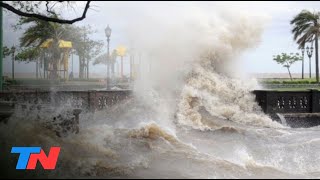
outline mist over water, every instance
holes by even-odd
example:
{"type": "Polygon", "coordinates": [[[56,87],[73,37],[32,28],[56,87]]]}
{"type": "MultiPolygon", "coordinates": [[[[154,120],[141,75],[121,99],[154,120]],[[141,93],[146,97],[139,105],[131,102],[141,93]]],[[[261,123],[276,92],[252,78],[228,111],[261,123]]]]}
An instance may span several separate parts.
{"type": "MultiPolygon", "coordinates": [[[[35,145],[44,147],[61,146],[61,151],[56,170],[48,172],[38,170],[34,173],[29,173],[26,177],[70,177],[141,178],[302,178],[319,177],[320,159],[318,151],[320,147],[319,134],[319,127],[304,129],[291,129],[273,121],[261,111],[250,91],[258,87],[257,80],[239,77],[237,64],[242,52],[258,45],[263,30],[265,18],[229,11],[206,11],[198,7],[189,8],[181,7],[179,12],[167,11],[164,15],[171,18],[163,18],[164,14],[157,11],[147,14],[128,24],[126,36],[132,39],[135,50],[143,53],[139,77],[134,86],[135,97],[106,111],[93,114],[82,113],[80,117],[80,133],[62,138],[57,137],[55,133],[38,125],[35,116],[36,112],[23,112],[18,110],[6,125],[0,124],[1,144],[9,150],[12,146],[35,145]]],[[[20,173],[13,176],[22,176],[20,173]]],[[[56,110],[61,112],[64,108],[56,110]]],[[[10,163],[15,164],[13,159],[10,163]]]]}

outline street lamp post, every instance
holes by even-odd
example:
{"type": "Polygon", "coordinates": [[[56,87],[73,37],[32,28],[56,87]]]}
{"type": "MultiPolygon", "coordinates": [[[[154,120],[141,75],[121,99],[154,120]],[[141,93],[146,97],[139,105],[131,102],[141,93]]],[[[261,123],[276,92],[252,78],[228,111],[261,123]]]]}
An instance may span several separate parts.
{"type": "Polygon", "coordinates": [[[311,59],[313,52],[313,47],[311,43],[311,47],[310,49],[307,45],[306,51],[307,49],[307,54],[309,58],[309,78],[311,78],[311,59]]]}
{"type": "Polygon", "coordinates": [[[134,80],[133,79],[133,73],[134,59],[134,48],[132,48],[130,52],[130,81],[134,80]]]}
{"type": "Polygon", "coordinates": [[[74,69],[74,62],[73,64],[74,60],[73,62],[74,58],[73,57],[74,51],[71,51],[72,63],[71,75],[70,79],[73,80],[73,76],[74,72],[73,73],[74,69]]]}
{"type": "MultiPolygon", "coordinates": [[[[4,90],[3,89],[3,76],[2,78],[3,74],[3,20],[2,7],[0,7],[0,91],[4,90]]],[[[1,0],[0,2],[2,2],[1,0]]]]}
{"type": "Polygon", "coordinates": [[[11,51],[12,55],[11,53],[12,57],[12,79],[15,79],[15,75],[14,77],[15,71],[14,63],[15,61],[15,55],[16,49],[14,45],[13,45],[11,49],[12,53],[11,51]]]}
{"type": "Polygon", "coordinates": [[[109,24],[105,30],[105,32],[107,39],[107,89],[110,90],[110,60],[109,45],[111,33],[111,27],[110,29],[109,24]]]}
{"type": "Polygon", "coordinates": [[[113,50],[111,57],[111,62],[112,60],[111,65],[111,69],[112,75],[111,76],[114,81],[115,75],[115,66],[117,55],[117,51],[115,50],[113,50]]]}
{"type": "Polygon", "coordinates": [[[303,46],[301,50],[302,54],[302,79],[304,79],[304,53],[305,49],[303,46]]]}

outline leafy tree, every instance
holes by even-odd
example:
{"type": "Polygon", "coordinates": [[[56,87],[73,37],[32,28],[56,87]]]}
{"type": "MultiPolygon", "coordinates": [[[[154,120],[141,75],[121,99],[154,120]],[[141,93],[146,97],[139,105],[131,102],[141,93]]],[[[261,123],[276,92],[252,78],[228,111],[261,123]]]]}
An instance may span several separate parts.
{"type": "Polygon", "coordinates": [[[24,49],[19,55],[19,60],[26,60],[30,61],[31,59],[36,60],[42,55],[40,45],[48,39],[53,39],[52,46],[45,52],[49,53],[49,62],[53,64],[52,78],[56,79],[58,76],[57,72],[59,59],[61,58],[61,54],[63,51],[59,46],[59,40],[63,39],[64,40],[71,41],[76,52],[79,57],[80,67],[80,78],[84,78],[84,72],[85,66],[87,69],[87,77],[89,73],[88,67],[89,61],[99,53],[102,46],[101,42],[92,40],[85,37],[89,34],[93,32],[90,27],[79,27],[71,25],[63,25],[55,23],[39,20],[35,18],[21,18],[17,25],[14,27],[20,28],[24,25],[29,25],[25,31],[20,39],[20,46],[24,49]]]}
{"type": "Polygon", "coordinates": [[[319,25],[320,19],[320,12],[312,12],[305,10],[303,10],[291,20],[290,24],[293,26],[292,31],[294,38],[298,44],[300,49],[304,47],[306,42],[311,42],[315,41],[315,51],[316,71],[316,79],[319,84],[319,73],[318,46],[318,42],[320,31],[320,23],[319,25]]]}
{"type": "Polygon", "coordinates": [[[18,53],[15,57],[15,59],[19,61],[23,61],[28,62],[33,61],[39,57],[41,52],[40,48],[34,47],[26,47],[28,48],[24,48],[22,51],[18,52],[18,53]]]}
{"type": "Polygon", "coordinates": [[[6,46],[4,46],[3,49],[3,56],[4,58],[11,55],[12,59],[12,79],[14,79],[14,66],[15,56],[16,48],[17,47],[13,46],[10,48],[9,48],[6,46]]]}
{"type": "Polygon", "coordinates": [[[29,25],[25,31],[20,39],[20,46],[27,49],[22,53],[21,57],[25,57],[25,56],[29,57],[33,56],[36,61],[38,56],[35,55],[40,55],[40,53],[35,53],[38,52],[42,43],[49,39],[54,39],[50,48],[51,56],[50,61],[53,65],[53,70],[51,74],[50,74],[52,79],[58,79],[58,74],[57,72],[58,68],[58,61],[61,55],[61,49],[59,49],[59,40],[67,36],[64,29],[64,26],[60,24],[39,20],[36,18],[21,18],[16,26],[16,27],[20,27],[24,25],[29,25]]]}
{"type": "Polygon", "coordinates": [[[73,42],[73,46],[77,55],[79,56],[79,78],[84,78],[85,76],[86,75],[88,79],[89,77],[89,62],[91,61],[100,53],[103,46],[103,42],[94,40],[88,38],[88,36],[96,32],[89,26],[78,27],[74,26],[67,26],[66,30],[68,35],[68,40],[73,42]],[[85,73],[86,70],[86,74],[85,73]]]}
{"type": "Polygon", "coordinates": [[[4,46],[3,49],[3,55],[4,59],[5,57],[10,55],[11,53],[11,49],[6,46],[4,46]]]}
{"type": "Polygon", "coordinates": [[[279,55],[273,56],[273,60],[277,62],[279,64],[283,65],[283,67],[286,67],[288,71],[291,81],[292,79],[292,78],[290,70],[291,65],[297,61],[303,60],[302,59],[302,57],[298,54],[300,53],[294,53],[296,54],[292,53],[288,54],[284,53],[282,53],[279,55]]]}
{"type": "MultiPolygon", "coordinates": [[[[117,55],[117,51],[115,48],[110,55],[110,60],[111,70],[112,76],[114,79],[115,75],[115,65],[118,54],[117,55]]],[[[107,62],[107,57],[108,57],[107,53],[103,53],[101,54],[95,58],[95,62],[94,60],[93,65],[99,64],[103,64],[108,65],[107,62]]]]}

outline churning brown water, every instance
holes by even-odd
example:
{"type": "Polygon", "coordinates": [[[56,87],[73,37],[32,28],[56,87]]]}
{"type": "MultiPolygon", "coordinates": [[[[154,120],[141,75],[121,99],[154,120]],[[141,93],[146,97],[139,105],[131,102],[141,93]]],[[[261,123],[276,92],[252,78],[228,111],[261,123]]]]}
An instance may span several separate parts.
{"type": "Polygon", "coordinates": [[[232,111],[227,113],[213,116],[201,98],[191,97],[198,100],[182,100],[179,105],[178,115],[172,117],[173,127],[160,125],[154,118],[155,112],[138,100],[129,100],[125,105],[121,104],[110,112],[98,112],[94,116],[83,114],[81,118],[81,126],[79,134],[61,138],[57,137],[54,132],[40,126],[39,122],[33,121],[32,115],[14,115],[7,125],[1,125],[1,147],[6,157],[2,157],[2,175],[13,177],[46,177],[55,178],[59,177],[90,178],[226,178],[319,178],[319,156],[318,151],[320,147],[319,134],[319,128],[299,129],[286,128],[269,120],[265,115],[249,110],[237,110],[242,112],[243,116],[238,118],[237,112],[232,111]],[[17,159],[8,153],[12,146],[40,146],[47,150],[52,146],[61,146],[61,151],[55,171],[43,171],[39,165],[36,171],[18,171],[14,169],[17,159]],[[243,124],[244,119],[250,119],[243,124]],[[180,106],[187,104],[184,108],[180,106]]]}

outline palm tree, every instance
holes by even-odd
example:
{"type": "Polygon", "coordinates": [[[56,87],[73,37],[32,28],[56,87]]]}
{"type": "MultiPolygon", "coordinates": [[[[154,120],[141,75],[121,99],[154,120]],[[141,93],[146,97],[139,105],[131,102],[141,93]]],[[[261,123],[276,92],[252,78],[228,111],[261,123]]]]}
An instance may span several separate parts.
{"type": "Polygon", "coordinates": [[[21,18],[19,23],[17,24],[20,25],[31,24],[25,31],[20,39],[20,46],[25,48],[34,47],[35,49],[39,49],[39,48],[42,44],[44,42],[48,39],[53,39],[52,45],[50,49],[51,49],[52,54],[51,55],[51,63],[53,64],[52,79],[56,79],[58,76],[57,72],[58,68],[58,62],[60,57],[59,40],[63,38],[65,36],[67,36],[64,28],[63,25],[58,24],[50,22],[44,21],[34,18],[21,18]]]}
{"type": "Polygon", "coordinates": [[[58,63],[61,56],[62,50],[59,46],[59,40],[63,39],[72,42],[73,48],[79,57],[79,62],[80,68],[79,72],[80,74],[80,78],[84,78],[84,68],[87,67],[87,74],[88,72],[88,61],[95,56],[100,53],[101,48],[103,44],[99,41],[95,41],[88,38],[83,39],[85,35],[95,32],[89,28],[91,27],[79,27],[71,25],[63,25],[51,22],[43,21],[38,19],[32,18],[21,18],[19,22],[16,26],[17,27],[24,25],[29,25],[24,33],[20,39],[20,46],[24,48],[28,48],[33,47],[40,50],[40,46],[48,39],[53,39],[51,47],[48,49],[50,53],[50,61],[53,66],[52,77],[54,79],[58,77],[57,71],[58,69],[58,63]],[[87,63],[84,61],[87,60],[87,63]]]}
{"type": "Polygon", "coordinates": [[[294,36],[294,40],[298,43],[300,49],[304,47],[306,42],[311,42],[315,41],[315,51],[316,71],[316,79],[319,84],[319,72],[318,51],[318,41],[320,30],[320,12],[312,12],[305,10],[303,10],[291,20],[290,24],[293,25],[292,32],[294,36]]]}

